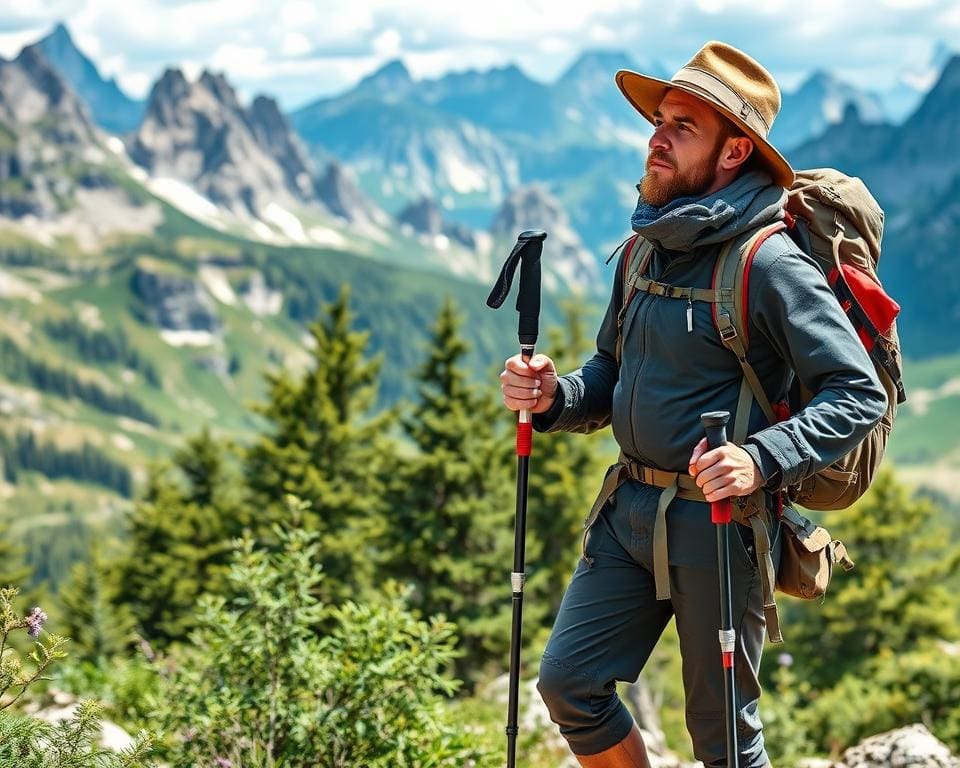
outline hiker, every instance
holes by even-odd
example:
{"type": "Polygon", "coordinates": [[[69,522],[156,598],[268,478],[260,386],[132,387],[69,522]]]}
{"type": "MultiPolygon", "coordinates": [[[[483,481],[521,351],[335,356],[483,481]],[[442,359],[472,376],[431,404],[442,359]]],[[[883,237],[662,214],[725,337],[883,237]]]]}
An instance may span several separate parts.
{"type": "MultiPolygon", "coordinates": [[[[526,365],[519,355],[508,359],[500,376],[504,404],[511,410],[531,409],[536,431],[590,432],[610,424],[631,473],[588,518],[583,553],[565,594],[541,663],[538,689],[579,763],[590,768],[649,765],[639,728],[615,692],[616,681],[635,681],[671,617],[676,619],[682,657],[687,724],[696,757],[707,766],[725,766],[724,682],[716,636],[720,621],[716,538],[707,502],[759,493],[775,564],[779,558],[779,491],[825,468],[858,444],[883,416],[887,398],[869,357],[816,264],[782,232],[765,239],[754,257],[747,285],[750,341],[747,357],[771,402],[785,401],[794,374],[813,399],[774,426],[753,401],[745,443],[707,451],[699,414],[720,409],[736,413],[744,375],[739,361],[720,340],[709,300],[672,287],[711,289],[716,256],[727,241],[742,242],[758,229],[784,218],[785,191],[794,181],[794,170],[766,138],[780,107],[780,90],[771,75],[753,59],[729,45],[710,41],[669,81],[620,70],[615,80],[630,103],[655,126],[631,228],[654,247],[642,275],[655,287],[636,293],[624,308],[624,252],[615,274],[610,302],[598,333],[596,353],[577,370],[559,378],[551,358],[538,353],[526,365]]],[[[754,768],[768,764],[758,707],[758,673],[766,628],[753,531],[739,523],[731,535],[739,766],[754,768]]]]}

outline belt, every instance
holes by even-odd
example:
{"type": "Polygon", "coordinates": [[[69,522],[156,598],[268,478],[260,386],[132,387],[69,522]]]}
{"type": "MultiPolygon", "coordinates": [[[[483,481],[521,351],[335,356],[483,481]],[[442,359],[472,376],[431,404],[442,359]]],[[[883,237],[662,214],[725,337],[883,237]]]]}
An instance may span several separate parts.
{"type": "MultiPolygon", "coordinates": [[[[605,505],[614,495],[619,486],[630,479],[662,489],[659,499],[654,528],[653,562],[657,600],[671,599],[667,537],[666,512],[674,498],[706,502],[706,498],[693,477],[687,473],[673,472],[647,466],[630,458],[621,452],[616,463],[608,471],[600,491],[584,524],[584,549],[587,533],[605,505]]],[[[751,496],[737,498],[732,507],[734,521],[750,526],[753,532],[760,574],[767,630],[773,642],[782,642],[774,594],[775,576],[771,556],[771,546],[767,528],[769,521],[764,491],[760,489],[751,496]]]]}
{"type": "Polygon", "coordinates": [[[667,541],[666,510],[675,497],[685,499],[706,502],[705,496],[690,474],[667,471],[647,466],[630,458],[621,452],[616,463],[608,471],[600,491],[584,524],[584,545],[586,540],[586,533],[599,515],[601,510],[621,485],[629,479],[663,489],[660,495],[654,527],[654,572],[657,600],[670,599],[669,567],[667,541]]]}

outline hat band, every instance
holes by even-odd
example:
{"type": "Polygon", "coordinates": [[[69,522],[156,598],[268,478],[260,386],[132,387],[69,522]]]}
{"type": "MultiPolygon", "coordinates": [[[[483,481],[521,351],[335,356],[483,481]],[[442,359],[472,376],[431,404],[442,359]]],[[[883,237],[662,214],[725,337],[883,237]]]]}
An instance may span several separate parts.
{"type": "Polygon", "coordinates": [[[755,107],[734,90],[725,82],[711,73],[690,67],[684,67],[672,78],[671,82],[681,85],[691,86],[717,102],[726,109],[745,123],[749,128],[762,137],[766,138],[769,129],[765,120],[755,107]]]}

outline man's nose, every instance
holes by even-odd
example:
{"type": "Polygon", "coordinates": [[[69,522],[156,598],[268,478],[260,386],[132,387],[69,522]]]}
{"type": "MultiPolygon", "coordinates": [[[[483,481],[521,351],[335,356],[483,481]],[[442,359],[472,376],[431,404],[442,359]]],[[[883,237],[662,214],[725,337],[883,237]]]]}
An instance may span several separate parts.
{"type": "Polygon", "coordinates": [[[656,126],[648,144],[648,148],[652,151],[657,149],[661,149],[665,150],[669,149],[669,144],[662,126],[656,126]]]}

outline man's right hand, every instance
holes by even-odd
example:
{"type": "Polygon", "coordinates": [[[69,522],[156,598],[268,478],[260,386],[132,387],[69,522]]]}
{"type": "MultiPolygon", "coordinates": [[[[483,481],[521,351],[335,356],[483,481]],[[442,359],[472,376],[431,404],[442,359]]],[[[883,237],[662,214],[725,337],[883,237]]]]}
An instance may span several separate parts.
{"type": "Polygon", "coordinates": [[[529,409],[533,413],[541,413],[547,411],[553,404],[558,392],[557,372],[553,361],[547,355],[535,354],[528,363],[518,354],[506,360],[504,371],[500,374],[501,388],[503,395],[503,401],[507,408],[514,411],[529,409]]]}

